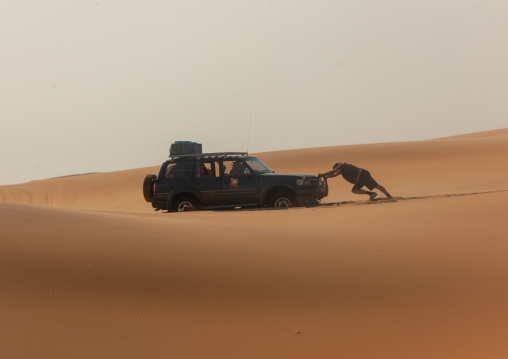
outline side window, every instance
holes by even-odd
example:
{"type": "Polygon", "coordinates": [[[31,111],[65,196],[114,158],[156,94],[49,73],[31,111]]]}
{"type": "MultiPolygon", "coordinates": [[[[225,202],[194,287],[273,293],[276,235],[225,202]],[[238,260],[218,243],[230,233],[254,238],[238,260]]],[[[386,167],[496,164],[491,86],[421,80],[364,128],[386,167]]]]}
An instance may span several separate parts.
{"type": "Polygon", "coordinates": [[[211,162],[200,161],[196,162],[196,168],[194,172],[194,176],[199,178],[200,177],[215,177],[215,162],[211,162]]]}
{"type": "Polygon", "coordinates": [[[231,161],[226,161],[226,160],[219,164],[220,169],[220,173],[221,173],[225,176],[229,176],[229,171],[231,168],[231,161]]]}
{"type": "Polygon", "coordinates": [[[239,160],[227,160],[223,162],[226,167],[224,171],[225,175],[228,175],[234,177],[246,175],[245,174],[244,170],[248,168],[243,161],[239,160]]]}
{"type": "Polygon", "coordinates": [[[180,162],[172,163],[168,164],[168,165],[165,172],[165,178],[169,179],[184,178],[190,178],[192,174],[193,166],[193,162],[189,161],[183,161],[185,162],[180,162]]]}

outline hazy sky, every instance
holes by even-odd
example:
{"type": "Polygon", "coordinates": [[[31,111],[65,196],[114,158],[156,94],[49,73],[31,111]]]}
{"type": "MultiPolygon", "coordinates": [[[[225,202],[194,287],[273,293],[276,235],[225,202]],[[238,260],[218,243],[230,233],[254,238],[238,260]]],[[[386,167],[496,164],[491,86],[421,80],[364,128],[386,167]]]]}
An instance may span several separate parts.
{"type": "Polygon", "coordinates": [[[0,185],[78,173],[122,170],[160,164],[167,157],[170,144],[177,140],[201,141],[206,152],[247,150],[250,118],[252,118],[249,152],[376,142],[411,141],[508,127],[508,4],[505,0],[345,1],[306,1],[290,0],[254,1],[184,0],[136,1],[0,0],[0,115],[1,131],[0,154],[1,169],[0,185]]]}

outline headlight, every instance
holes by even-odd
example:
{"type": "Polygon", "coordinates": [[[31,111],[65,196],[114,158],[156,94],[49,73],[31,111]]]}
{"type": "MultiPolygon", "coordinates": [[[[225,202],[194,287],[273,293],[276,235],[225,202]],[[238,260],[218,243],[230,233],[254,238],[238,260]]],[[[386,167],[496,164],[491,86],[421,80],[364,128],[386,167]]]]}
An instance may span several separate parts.
{"type": "Polygon", "coordinates": [[[317,179],[313,178],[308,178],[310,179],[298,179],[296,182],[298,186],[307,186],[316,185],[317,183],[317,179]]]}

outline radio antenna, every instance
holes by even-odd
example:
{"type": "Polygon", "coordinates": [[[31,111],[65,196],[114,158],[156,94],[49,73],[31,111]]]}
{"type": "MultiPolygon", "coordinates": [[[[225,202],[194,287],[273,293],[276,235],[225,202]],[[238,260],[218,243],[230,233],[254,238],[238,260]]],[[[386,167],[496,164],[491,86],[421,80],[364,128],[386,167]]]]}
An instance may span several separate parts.
{"type": "Polygon", "coordinates": [[[249,123],[248,136],[247,153],[247,154],[249,153],[250,141],[251,126],[252,120],[251,112],[249,110],[249,123]]]}

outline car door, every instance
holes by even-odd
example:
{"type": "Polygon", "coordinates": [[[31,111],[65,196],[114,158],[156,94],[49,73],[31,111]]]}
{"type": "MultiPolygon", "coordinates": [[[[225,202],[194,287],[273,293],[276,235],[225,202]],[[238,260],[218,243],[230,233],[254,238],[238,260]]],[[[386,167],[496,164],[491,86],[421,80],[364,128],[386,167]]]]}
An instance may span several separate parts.
{"type": "Polygon", "coordinates": [[[226,159],[222,161],[221,171],[222,193],[222,204],[232,204],[253,203],[257,202],[257,191],[259,179],[243,160],[237,159],[226,159]]]}
{"type": "Polygon", "coordinates": [[[194,171],[194,175],[191,182],[194,190],[201,194],[205,206],[210,206],[220,204],[221,200],[221,190],[222,185],[218,168],[218,164],[212,160],[201,160],[196,162],[194,171]]]}

